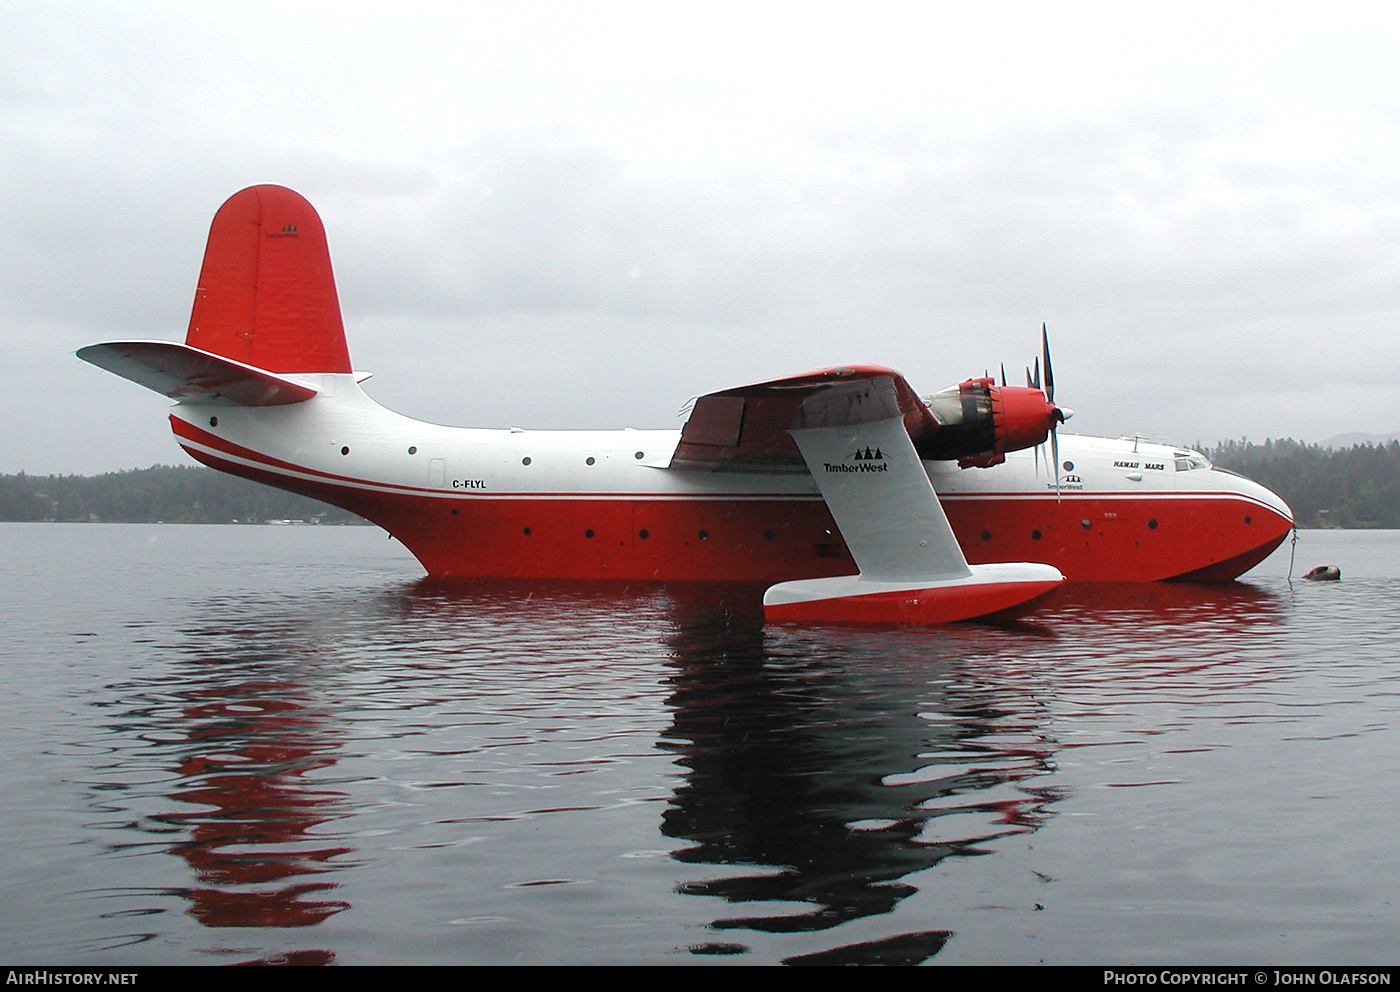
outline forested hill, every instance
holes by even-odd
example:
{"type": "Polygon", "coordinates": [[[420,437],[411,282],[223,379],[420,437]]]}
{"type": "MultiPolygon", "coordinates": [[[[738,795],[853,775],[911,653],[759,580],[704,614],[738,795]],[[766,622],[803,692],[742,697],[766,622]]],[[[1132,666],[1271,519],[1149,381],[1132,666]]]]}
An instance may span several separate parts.
{"type": "Polygon", "coordinates": [[[366,523],[358,516],[323,503],[201,467],[158,466],[91,477],[73,476],[0,475],[0,521],[69,521],[199,523],[256,523],[274,519],[290,519],[331,524],[366,523]]]}
{"type": "MultiPolygon", "coordinates": [[[[296,519],[336,524],[365,522],[347,511],[201,467],[155,467],[90,477],[60,476],[0,475],[0,520],[201,523],[260,522],[272,519],[296,519]]],[[[1300,527],[1400,528],[1400,442],[1331,449],[1285,439],[1256,444],[1245,440],[1224,442],[1207,452],[1216,465],[1252,478],[1278,493],[1292,506],[1300,527]]]]}
{"type": "Polygon", "coordinates": [[[1400,441],[1387,444],[1361,444],[1333,450],[1284,438],[1257,444],[1242,440],[1221,443],[1207,453],[1216,466],[1235,471],[1258,482],[1279,494],[1292,508],[1299,527],[1400,528],[1400,441]]]}

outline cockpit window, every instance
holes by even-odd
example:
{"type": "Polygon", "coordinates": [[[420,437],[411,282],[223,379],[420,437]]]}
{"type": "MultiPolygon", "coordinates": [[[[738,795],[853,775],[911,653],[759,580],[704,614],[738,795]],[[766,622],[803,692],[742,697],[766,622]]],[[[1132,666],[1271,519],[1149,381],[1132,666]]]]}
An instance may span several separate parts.
{"type": "Polygon", "coordinates": [[[1177,451],[1174,457],[1176,471],[1180,472],[1201,469],[1209,469],[1211,465],[1204,455],[1197,452],[1183,452],[1177,451]]]}

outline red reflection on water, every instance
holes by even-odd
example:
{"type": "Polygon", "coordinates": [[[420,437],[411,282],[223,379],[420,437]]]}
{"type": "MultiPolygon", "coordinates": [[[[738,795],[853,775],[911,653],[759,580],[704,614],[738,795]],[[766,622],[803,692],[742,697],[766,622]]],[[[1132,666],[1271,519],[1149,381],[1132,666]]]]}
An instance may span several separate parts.
{"type": "Polygon", "coordinates": [[[328,965],[334,962],[336,956],[331,950],[299,950],[271,955],[265,958],[249,961],[238,962],[237,966],[266,966],[270,965],[285,966],[319,966],[328,965]]]}
{"type": "Polygon", "coordinates": [[[286,683],[243,683],[190,693],[191,704],[183,710],[189,742],[197,748],[176,766],[183,782],[191,784],[170,797],[203,809],[166,815],[161,820],[190,828],[189,840],[172,848],[187,862],[202,885],[186,890],[191,915],[207,927],[301,927],[313,925],[349,907],[344,901],[315,898],[338,887],[330,881],[310,881],[305,878],[339,869],[333,860],[353,850],[348,846],[328,845],[316,828],[343,815],[336,808],[342,794],[307,784],[308,773],[334,765],[336,744],[325,740],[322,728],[299,700],[305,687],[286,683]]]}
{"type": "Polygon", "coordinates": [[[1242,582],[1222,584],[1164,583],[1067,583],[1042,602],[1042,609],[1029,618],[1033,622],[1049,625],[1066,616],[1094,617],[1105,622],[1120,622],[1148,618],[1154,626],[1170,624],[1189,633],[1194,630],[1202,637],[1278,620],[1282,611],[1281,602],[1275,594],[1242,582]],[[1209,627],[1182,628],[1187,624],[1213,625],[1209,627]]]}

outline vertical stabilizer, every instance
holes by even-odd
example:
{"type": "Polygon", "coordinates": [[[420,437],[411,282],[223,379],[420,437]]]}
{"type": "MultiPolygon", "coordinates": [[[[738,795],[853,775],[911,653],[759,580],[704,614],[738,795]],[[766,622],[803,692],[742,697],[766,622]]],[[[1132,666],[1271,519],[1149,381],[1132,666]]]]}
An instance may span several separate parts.
{"type": "Polygon", "coordinates": [[[212,222],[186,340],[188,345],[273,373],[345,373],[352,372],[323,224],[311,204],[292,189],[265,184],[245,189],[225,201],[212,222]]]}

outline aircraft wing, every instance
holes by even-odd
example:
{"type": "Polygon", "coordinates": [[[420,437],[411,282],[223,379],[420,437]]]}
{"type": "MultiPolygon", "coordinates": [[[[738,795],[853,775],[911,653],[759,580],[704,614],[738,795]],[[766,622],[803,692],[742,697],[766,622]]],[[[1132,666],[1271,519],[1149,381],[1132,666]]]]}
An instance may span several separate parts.
{"type": "Polygon", "coordinates": [[[764,596],[765,613],[774,620],[945,623],[1019,607],[1055,588],[1064,578],[1054,567],[1029,562],[968,566],[915,447],[915,437],[937,430],[937,422],[899,374],[878,366],[836,368],[707,395],[697,401],[672,461],[671,468],[737,471],[810,471],[859,569],[858,575],[790,581],[771,586],[764,596]]]}
{"type": "Polygon", "coordinates": [[[180,343],[157,341],[128,341],[96,344],[81,348],[76,354],[82,359],[176,400],[242,406],[273,406],[301,402],[317,395],[317,390],[263,370],[180,343]]]}

